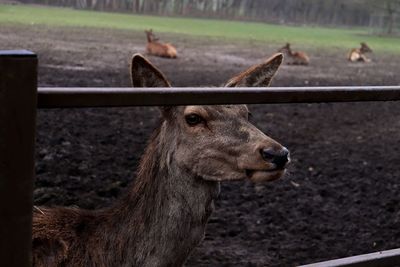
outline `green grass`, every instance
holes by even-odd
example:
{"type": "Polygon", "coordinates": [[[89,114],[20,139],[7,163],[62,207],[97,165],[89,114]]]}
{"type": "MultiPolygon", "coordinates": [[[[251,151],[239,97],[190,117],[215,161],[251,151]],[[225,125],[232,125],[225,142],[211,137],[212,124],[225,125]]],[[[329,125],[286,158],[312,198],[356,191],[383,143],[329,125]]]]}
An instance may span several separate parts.
{"type": "Polygon", "coordinates": [[[217,20],[181,18],[175,18],[99,12],[37,6],[22,6],[0,5],[0,26],[6,24],[41,25],[65,27],[89,27],[119,29],[139,31],[151,28],[158,32],[166,32],[196,36],[203,36],[233,40],[251,40],[268,44],[282,44],[286,42],[295,43],[297,47],[329,49],[336,48],[348,48],[357,46],[362,41],[367,42],[375,51],[400,54],[400,38],[383,37],[368,35],[368,29],[339,29],[316,27],[298,27],[275,25],[260,23],[241,22],[217,20]]]}

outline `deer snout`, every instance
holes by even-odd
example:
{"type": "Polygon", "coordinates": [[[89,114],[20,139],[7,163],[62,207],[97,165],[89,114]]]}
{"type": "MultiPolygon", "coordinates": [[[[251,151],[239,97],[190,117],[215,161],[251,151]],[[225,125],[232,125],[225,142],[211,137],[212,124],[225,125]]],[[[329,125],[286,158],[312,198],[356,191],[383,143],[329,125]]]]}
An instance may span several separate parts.
{"type": "Polygon", "coordinates": [[[263,148],[259,150],[260,153],[264,161],[275,164],[277,170],[278,169],[284,169],[286,165],[289,161],[289,151],[287,148],[283,147],[281,149],[263,148]]]}

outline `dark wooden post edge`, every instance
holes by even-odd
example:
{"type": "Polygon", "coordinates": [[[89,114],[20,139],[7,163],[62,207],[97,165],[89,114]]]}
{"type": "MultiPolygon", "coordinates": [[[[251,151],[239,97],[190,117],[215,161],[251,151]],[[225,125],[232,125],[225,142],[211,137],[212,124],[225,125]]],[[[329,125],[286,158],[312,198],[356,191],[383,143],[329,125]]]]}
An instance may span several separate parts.
{"type": "Polygon", "coordinates": [[[32,215],[33,196],[35,128],[37,96],[37,57],[34,53],[24,50],[10,51],[0,51],[0,252],[1,266],[16,267],[32,266],[31,253],[32,215]]]}

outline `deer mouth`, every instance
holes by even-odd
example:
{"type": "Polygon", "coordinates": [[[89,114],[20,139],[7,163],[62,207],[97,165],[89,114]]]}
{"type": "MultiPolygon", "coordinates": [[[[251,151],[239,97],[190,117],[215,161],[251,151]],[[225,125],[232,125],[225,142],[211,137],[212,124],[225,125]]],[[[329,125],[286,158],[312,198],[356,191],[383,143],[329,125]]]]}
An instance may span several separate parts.
{"type": "Polygon", "coordinates": [[[258,170],[246,169],[245,171],[247,178],[251,180],[253,182],[262,182],[273,181],[278,179],[283,176],[286,171],[287,170],[283,169],[273,168],[275,169],[263,170],[258,170]]]}

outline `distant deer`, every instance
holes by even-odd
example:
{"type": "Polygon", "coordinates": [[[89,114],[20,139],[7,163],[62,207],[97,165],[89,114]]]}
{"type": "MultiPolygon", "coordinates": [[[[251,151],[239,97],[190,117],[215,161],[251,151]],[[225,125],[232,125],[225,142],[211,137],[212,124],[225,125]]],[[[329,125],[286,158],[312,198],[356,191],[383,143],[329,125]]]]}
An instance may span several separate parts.
{"type": "MultiPolygon", "coordinates": [[[[135,266],[155,267],[160,266],[182,266],[194,247],[202,241],[207,221],[213,209],[215,198],[219,195],[219,182],[249,179],[255,182],[275,180],[283,175],[289,159],[289,151],[284,147],[263,133],[248,121],[249,110],[245,105],[204,105],[202,106],[172,106],[160,107],[162,120],[150,139],[141,160],[137,176],[126,195],[122,197],[111,207],[93,211],[66,207],[51,208],[39,207],[34,211],[33,224],[33,258],[34,266],[72,266],[76,267],[135,266]]],[[[277,54],[260,64],[252,67],[229,80],[225,87],[268,86],[282,62],[283,54],[277,54]]],[[[134,87],[170,87],[170,84],[162,73],[141,55],[133,55],[131,67],[132,81],[134,87]]]]}
{"type": "Polygon", "coordinates": [[[284,53],[288,56],[289,60],[288,64],[295,65],[309,65],[310,61],[310,60],[308,56],[305,52],[301,51],[293,51],[292,52],[290,43],[285,43],[287,44],[278,50],[278,51],[284,53]]]}
{"type": "Polygon", "coordinates": [[[163,43],[159,42],[159,38],[156,38],[152,30],[145,31],[147,38],[147,44],[146,49],[148,54],[163,57],[172,58],[176,58],[177,56],[177,52],[175,47],[168,43],[163,43]]]}
{"type": "Polygon", "coordinates": [[[372,53],[372,49],[364,42],[360,43],[361,47],[359,48],[352,48],[348,55],[348,60],[352,62],[370,62],[371,60],[364,54],[368,53],[372,53]]]}

